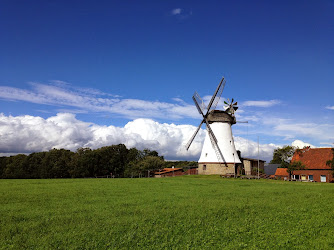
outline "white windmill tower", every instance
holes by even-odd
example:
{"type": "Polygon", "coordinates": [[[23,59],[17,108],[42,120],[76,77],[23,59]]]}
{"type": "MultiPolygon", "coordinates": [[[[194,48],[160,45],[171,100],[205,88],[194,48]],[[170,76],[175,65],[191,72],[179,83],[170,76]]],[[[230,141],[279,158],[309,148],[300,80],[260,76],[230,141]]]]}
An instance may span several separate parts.
{"type": "Polygon", "coordinates": [[[198,162],[198,174],[209,174],[232,175],[235,173],[236,165],[241,163],[237,151],[236,151],[232,134],[231,126],[236,123],[236,119],[233,113],[238,109],[237,102],[233,103],[233,99],[229,102],[224,102],[228,107],[224,110],[215,110],[226,83],[224,76],[218,86],[207,107],[205,106],[203,101],[196,91],[192,98],[199,112],[203,118],[200,124],[186,146],[188,150],[201,127],[205,122],[207,131],[200,158],[198,162]]]}

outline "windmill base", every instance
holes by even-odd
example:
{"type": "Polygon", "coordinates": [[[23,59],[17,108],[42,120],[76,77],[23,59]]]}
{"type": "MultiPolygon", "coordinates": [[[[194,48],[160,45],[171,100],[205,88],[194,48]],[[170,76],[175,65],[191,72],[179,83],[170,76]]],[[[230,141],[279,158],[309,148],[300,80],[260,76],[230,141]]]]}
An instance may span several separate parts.
{"type": "Polygon", "coordinates": [[[198,163],[198,174],[201,175],[224,175],[229,176],[234,175],[236,170],[237,164],[231,163],[213,163],[209,162],[211,163],[198,163]]]}

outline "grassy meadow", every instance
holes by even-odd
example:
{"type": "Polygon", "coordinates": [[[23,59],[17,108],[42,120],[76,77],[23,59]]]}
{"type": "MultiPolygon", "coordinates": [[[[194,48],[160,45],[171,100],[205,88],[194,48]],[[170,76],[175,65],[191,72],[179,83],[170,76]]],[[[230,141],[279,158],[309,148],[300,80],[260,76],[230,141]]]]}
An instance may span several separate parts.
{"type": "Polygon", "coordinates": [[[202,249],[222,248],[239,249],[245,248],[304,249],[334,249],[334,185],[325,183],[305,183],[268,180],[254,180],[224,179],[217,176],[183,176],[181,177],[154,179],[57,179],[31,180],[0,180],[0,249],[108,249],[148,248],[185,249],[189,248],[202,249]]]}

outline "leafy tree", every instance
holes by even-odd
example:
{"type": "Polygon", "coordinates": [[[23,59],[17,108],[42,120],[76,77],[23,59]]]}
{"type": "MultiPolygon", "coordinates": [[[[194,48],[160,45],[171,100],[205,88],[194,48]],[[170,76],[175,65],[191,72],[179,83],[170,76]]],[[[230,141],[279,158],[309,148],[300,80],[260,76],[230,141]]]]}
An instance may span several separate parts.
{"type": "Polygon", "coordinates": [[[164,160],[160,159],[162,158],[158,156],[147,156],[142,160],[140,161],[141,169],[142,171],[153,170],[157,170],[163,168],[164,164],[164,160]]]}
{"type": "Polygon", "coordinates": [[[144,156],[143,152],[135,148],[130,148],[128,152],[127,157],[129,161],[130,162],[134,161],[138,161],[142,159],[144,156]]]}
{"type": "Polygon", "coordinates": [[[115,145],[103,147],[99,149],[95,150],[98,169],[96,174],[98,175],[102,175],[102,176],[111,174],[111,173],[115,176],[119,177],[123,177],[124,175],[124,170],[127,163],[128,162],[127,157],[128,150],[124,144],[118,144],[120,145],[115,145]]]}
{"type": "Polygon", "coordinates": [[[142,151],[135,148],[127,149],[124,144],[119,144],[100,148],[95,150],[88,148],[79,148],[75,153],[64,149],[53,149],[47,152],[43,152],[33,153],[28,156],[22,154],[9,157],[0,157],[0,178],[72,178],[104,176],[112,174],[118,177],[131,177],[134,172],[136,176],[145,173],[149,170],[158,169],[162,168],[164,164],[164,160],[163,156],[159,156],[157,151],[146,149],[142,151]]]}
{"type": "Polygon", "coordinates": [[[10,156],[7,162],[6,163],[6,167],[5,167],[3,175],[4,175],[4,178],[28,178],[26,172],[27,156],[23,154],[19,154],[15,156],[10,156]]]}
{"type": "Polygon", "coordinates": [[[164,165],[164,160],[159,156],[155,156],[149,155],[145,157],[140,161],[137,164],[138,169],[140,174],[146,176],[146,175],[148,176],[149,171],[153,171],[161,169],[164,165]]]}
{"type": "Polygon", "coordinates": [[[42,166],[43,159],[44,159],[47,153],[48,152],[39,152],[37,153],[33,153],[28,156],[27,161],[26,170],[27,174],[27,178],[41,178],[42,166]]]}
{"type": "Polygon", "coordinates": [[[142,156],[143,156],[142,158],[149,156],[153,156],[158,157],[163,160],[164,160],[164,157],[163,156],[159,156],[158,152],[154,150],[144,149],[142,152],[142,156]]]}
{"type": "Polygon", "coordinates": [[[9,157],[0,157],[0,178],[4,178],[4,173],[7,163],[7,158],[9,157]]]}
{"type": "Polygon", "coordinates": [[[158,170],[164,167],[164,162],[165,164],[164,158],[163,156],[159,156],[158,152],[153,150],[145,149],[143,151],[133,148],[132,147],[129,151],[128,156],[129,161],[125,169],[124,173],[124,177],[132,177],[147,176],[150,170],[151,171],[158,170]]]}
{"type": "Polygon", "coordinates": [[[45,155],[41,163],[41,178],[66,178],[70,177],[69,171],[70,167],[71,157],[74,153],[69,150],[61,149],[53,149],[48,152],[45,155]]]}
{"type": "Polygon", "coordinates": [[[287,168],[290,163],[291,160],[293,155],[296,150],[296,148],[292,146],[283,146],[285,147],[275,149],[273,153],[273,159],[269,162],[272,164],[280,164],[282,168],[287,168]]]}
{"type": "Polygon", "coordinates": [[[140,161],[144,158],[144,154],[143,151],[141,151],[135,148],[131,148],[128,152],[128,161],[125,167],[124,172],[124,177],[138,177],[140,173],[140,169],[138,163],[140,161]]]}
{"type": "Polygon", "coordinates": [[[71,160],[69,173],[72,178],[93,177],[94,175],[94,169],[95,163],[92,151],[90,148],[79,148],[74,155],[73,153],[71,160]]]}

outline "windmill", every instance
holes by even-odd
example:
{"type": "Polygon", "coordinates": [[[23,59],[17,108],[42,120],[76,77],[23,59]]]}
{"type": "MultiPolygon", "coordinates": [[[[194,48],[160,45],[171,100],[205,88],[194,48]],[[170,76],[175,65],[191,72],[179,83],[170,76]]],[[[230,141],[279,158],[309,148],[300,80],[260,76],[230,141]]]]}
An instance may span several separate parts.
{"type": "Polygon", "coordinates": [[[195,132],[186,145],[187,150],[188,150],[196,136],[202,125],[205,123],[207,131],[199,161],[198,174],[211,174],[230,175],[234,175],[236,163],[237,164],[241,163],[237,151],[236,151],[232,134],[231,126],[236,123],[236,119],[234,113],[238,109],[237,104],[232,98],[231,102],[228,98],[224,103],[226,108],[225,110],[216,110],[217,105],[226,83],[225,79],[223,77],[217,87],[207,107],[196,91],[192,98],[199,112],[202,115],[203,119],[195,132]]]}

